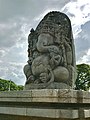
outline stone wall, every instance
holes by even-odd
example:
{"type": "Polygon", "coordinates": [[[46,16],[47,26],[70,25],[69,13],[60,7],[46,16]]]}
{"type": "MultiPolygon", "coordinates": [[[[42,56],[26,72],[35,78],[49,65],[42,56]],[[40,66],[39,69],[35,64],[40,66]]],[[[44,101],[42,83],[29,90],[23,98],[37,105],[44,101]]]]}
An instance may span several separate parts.
{"type": "Polygon", "coordinates": [[[35,90],[23,91],[18,91],[4,92],[0,92],[0,120],[42,120],[40,119],[47,120],[84,120],[89,120],[90,118],[90,93],[88,92],[71,90],[63,89],[62,90],[58,89],[47,89],[37,90],[33,89],[35,90]]]}

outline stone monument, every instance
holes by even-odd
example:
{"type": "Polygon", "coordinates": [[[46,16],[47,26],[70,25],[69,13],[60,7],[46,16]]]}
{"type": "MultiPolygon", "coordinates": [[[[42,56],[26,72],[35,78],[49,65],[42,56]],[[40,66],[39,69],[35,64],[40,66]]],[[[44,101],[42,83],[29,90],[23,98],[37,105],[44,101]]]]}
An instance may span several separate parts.
{"type": "Polygon", "coordinates": [[[36,29],[37,30],[31,29],[30,33],[28,37],[28,63],[24,68],[24,72],[26,76],[25,90],[21,91],[7,91],[1,92],[0,90],[0,120],[90,120],[90,92],[83,91],[73,90],[74,82],[76,78],[75,65],[75,60],[74,41],[72,35],[71,24],[69,19],[64,13],[56,12],[50,12],[44,17],[38,25],[36,29]]]}
{"type": "Polygon", "coordinates": [[[75,57],[74,42],[72,34],[72,30],[70,20],[67,15],[66,15],[63,13],[55,11],[51,12],[46,15],[45,16],[38,25],[35,30],[32,28],[28,37],[28,64],[24,66],[24,72],[26,76],[25,90],[26,89],[36,89],[36,88],[40,89],[44,88],[51,89],[51,88],[55,89],[66,89],[73,88],[76,77],[75,64],[75,57]]]}

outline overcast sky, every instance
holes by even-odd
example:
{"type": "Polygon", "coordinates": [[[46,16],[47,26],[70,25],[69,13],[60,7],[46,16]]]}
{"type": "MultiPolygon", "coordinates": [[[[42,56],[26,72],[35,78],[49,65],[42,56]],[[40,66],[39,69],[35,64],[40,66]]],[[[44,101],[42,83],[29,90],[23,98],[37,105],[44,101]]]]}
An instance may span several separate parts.
{"type": "Polygon", "coordinates": [[[44,17],[45,14],[51,11],[56,11],[54,10],[60,11],[66,13],[69,17],[71,21],[73,30],[74,42],[75,42],[76,58],[77,64],[83,63],[90,64],[90,0],[0,0],[0,78],[2,78],[10,80],[10,79],[14,81],[16,84],[20,84],[24,85],[25,81],[25,77],[23,73],[23,67],[26,63],[28,59],[27,56],[27,39],[29,32],[32,27],[35,29],[40,20],[44,17]]]}

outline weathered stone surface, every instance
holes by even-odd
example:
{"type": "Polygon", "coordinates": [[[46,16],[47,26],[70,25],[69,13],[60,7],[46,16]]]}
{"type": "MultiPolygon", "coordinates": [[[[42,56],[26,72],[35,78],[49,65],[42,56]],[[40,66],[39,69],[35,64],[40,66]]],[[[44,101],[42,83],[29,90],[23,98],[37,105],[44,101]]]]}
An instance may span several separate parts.
{"type": "Polygon", "coordinates": [[[12,101],[16,102],[14,101],[21,102],[19,101],[24,102],[52,102],[67,103],[90,103],[90,92],[80,91],[78,91],[70,89],[31,89],[33,90],[20,91],[16,91],[4,92],[0,92],[0,101],[12,101]]]}
{"type": "Polygon", "coordinates": [[[34,89],[46,89],[44,88],[51,89],[65,89],[63,88],[70,89],[72,87],[64,83],[53,82],[51,83],[46,83],[42,84],[44,83],[36,84],[32,84],[34,83],[28,84],[25,85],[25,90],[34,89]]]}
{"type": "Polygon", "coordinates": [[[11,119],[16,120],[36,120],[40,119],[51,120],[86,120],[90,118],[90,93],[88,92],[71,90],[71,89],[36,89],[31,89],[33,90],[21,91],[1,92],[0,93],[0,120],[11,120],[11,119]],[[4,119],[2,119],[2,115],[4,119]],[[7,119],[6,118],[7,115],[7,119]]]}
{"type": "Polygon", "coordinates": [[[29,89],[33,89],[35,88],[40,89],[49,88],[53,89],[54,88],[62,88],[66,89],[73,88],[74,83],[76,78],[75,62],[75,58],[74,41],[72,36],[72,32],[71,25],[69,18],[63,13],[55,11],[47,14],[41,21],[38,25],[36,29],[37,30],[31,29],[31,32],[28,37],[28,63],[24,68],[24,72],[26,76],[26,82],[25,87],[29,89]],[[56,83],[54,82],[61,83],[63,87],[58,86],[60,85],[55,85],[56,83]],[[27,86],[29,83],[31,87],[27,87],[27,86]]]}

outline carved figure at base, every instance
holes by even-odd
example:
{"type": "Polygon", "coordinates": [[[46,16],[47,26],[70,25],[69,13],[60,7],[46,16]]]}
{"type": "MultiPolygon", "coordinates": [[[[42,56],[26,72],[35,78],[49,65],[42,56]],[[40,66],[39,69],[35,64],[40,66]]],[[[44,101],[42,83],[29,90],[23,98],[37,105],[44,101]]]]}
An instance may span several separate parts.
{"type": "Polygon", "coordinates": [[[24,72],[26,76],[26,84],[32,85],[31,88],[35,89],[35,85],[39,86],[41,85],[43,86],[39,88],[45,88],[45,84],[47,89],[50,84],[58,83],[62,83],[65,84],[71,88],[73,87],[75,79],[76,74],[75,67],[75,58],[74,45],[74,41],[72,35],[71,24],[69,18],[63,13],[62,13],[55,11],[56,12],[51,12],[46,15],[37,26],[36,30],[31,29],[31,33],[29,34],[28,41],[28,59],[29,57],[28,63],[24,68],[24,72]]]}

